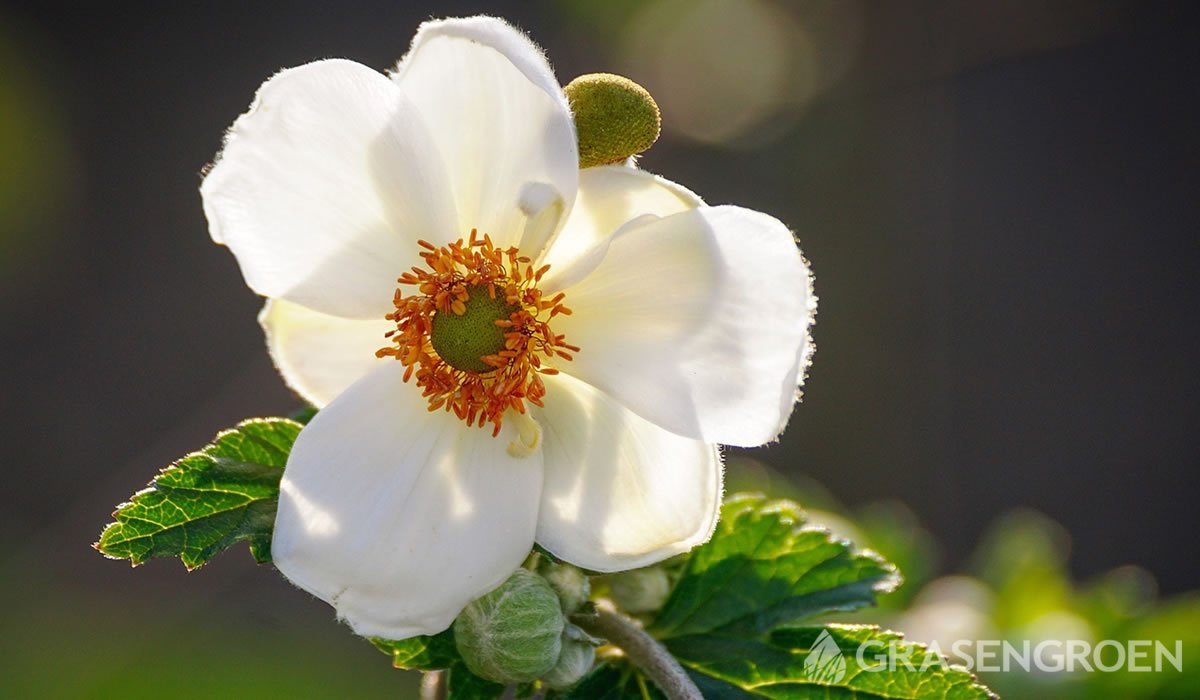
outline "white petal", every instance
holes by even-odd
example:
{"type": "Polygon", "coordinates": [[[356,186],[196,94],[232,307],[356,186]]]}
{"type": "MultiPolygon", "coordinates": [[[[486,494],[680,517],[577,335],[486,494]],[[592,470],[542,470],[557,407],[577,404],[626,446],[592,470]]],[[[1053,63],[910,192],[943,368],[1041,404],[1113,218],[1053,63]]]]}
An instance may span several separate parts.
{"type": "Polygon", "coordinates": [[[417,239],[446,240],[458,229],[444,165],[418,114],[395,85],[383,75],[354,62],[328,59],[278,73],[261,87],[249,111],[231,126],[222,154],[205,179],[201,191],[213,239],[232,248],[249,286],[264,296],[283,298],[327,313],[354,318],[381,317],[390,310],[396,277],[418,261],[417,239]]]}
{"type": "Polygon", "coordinates": [[[398,639],[443,631],[468,602],[497,586],[517,568],[532,547],[542,476],[541,453],[518,459],[507,455],[506,446],[518,436],[509,426],[494,439],[489,429],[471,428],[445,412],[429,413],[417,387],[403,383],[401,363],[393,362],[376,369],[317,415],[296,440],[284,474],[272,546],[274,563],[292,582],[335,606],[338,613],[360,635],[398,639]]]}
{"type": "Polygon", "coordinates": [[[560,368],[607,392],[642,416],[678,434],[711,442],[741,446],[761,445],[779,436],[790,414],[811,350],[809,327],[816,309],[809,272],[791,233],[781,222],[767,215],[735,207],[703,207],[669,217],[630,224],[613,238],[601,263],[582,281],[568,289],[565,303],[575,314],[556,318],[552,329],[583,350],[560,368]]]}
{"type": "Polygon", "coordinates": [[[646,566],[685,551],[709,539],[717,520],[722,492],[722,466],[715,446],[675,435],[637,416],[607,395],[570,376],[546,376],[545,410],[540,411],[546,472],[536,541],[556,556],[583,568],[608,572],[646,566]]]}
{"type": "Polygon", "coordinates": [[[265,333],[270,354],[286,383],[304,399],[318,408],[324,407],[359,379],[384,362],[395,362],[394,358],[378,359],[375,351],[390,344],[383,334],[395,328],[395,323],[385,320],[355,320],[327,315],[287,301],[275,299],[267,302],[259,316],[259,322],[265,333]]]}
{"type": "Polygon", "coordinates": [[[562,230],[542,261],[552,266],[546,284],[552,286],[555,275],[595,245],[606,239],[627,222],[648,214],[662,217],[688,210],[704,204],[699,197],[682,186],[650,173],[625,165],[585,168],[580,174],[578,198],[562,230]]]}
{"type": "MultiPolygon", "coordinates": [[[[561,200],[561,211],[569,211],[577,190],[578,164],[574,127],[565,96],[543,54],[526,36],[501,20],[485,17],[431,21],[420,26],[408,55],[398,65],[394,79],[420,109],[451,174],[462,236],[475,227],[502,246],[518,245],[527,217],[519,205],[527,183],[540,183],[553,189],[561,200]]],[[[524,253],[536,258],[541,251],[523,248],[524,253]]]]}

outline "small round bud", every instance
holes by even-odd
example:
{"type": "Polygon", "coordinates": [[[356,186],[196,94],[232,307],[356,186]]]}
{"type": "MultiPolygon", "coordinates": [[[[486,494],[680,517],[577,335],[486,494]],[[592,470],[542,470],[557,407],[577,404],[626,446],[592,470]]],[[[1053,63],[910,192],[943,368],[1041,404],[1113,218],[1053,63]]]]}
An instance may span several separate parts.
{"type": "Polygon", "coordinates": [[[661,126],[661,114],[653,98],[643,87],[623,76],[604,73],[581,75],[571,81],[564,89],[574,116],[578,138],[580,168],[584,168],[617,163],[646,150],[657,140],[661,126]]]}
{"type": "Polygon", "coordinates": [[[542,680],[552,689],[561,690],[568,688],[574,685],[591,670],[595,660],[595,650],[596,642],[585,635],[581,637],[564,633],[561,653],[558,662],[552,670],[543,676],[542,680]]]}
{"type": "Polygon", "coordinates": [[[525,569],[519,569],[502,585],[468,605],[453,624],[456,647],[471,672],[483,678],[505,684],[532,681],[551,671],[559,659],[565,622],[557,596],[543,578],[525,569]]]}
{"type": "Polygon", "coordinates": [[[659,609],[665,603],[670,591],[670,582],[666,572],[662,568],[654,567],[628,571],[616,574],[609,578],[611,597],[618,606],[627,612],[637,614],[651,612],[659,609]]]}
{"type": "Polygon", "coordinates": [[[538,567],[538,572],[549,584],[559,597],[564,613],[569,614],[576,612],[587,601],[590,594],[590,585],[588,577],[578,568],[566,563],[556,563],[544,558],[538,567]]]}

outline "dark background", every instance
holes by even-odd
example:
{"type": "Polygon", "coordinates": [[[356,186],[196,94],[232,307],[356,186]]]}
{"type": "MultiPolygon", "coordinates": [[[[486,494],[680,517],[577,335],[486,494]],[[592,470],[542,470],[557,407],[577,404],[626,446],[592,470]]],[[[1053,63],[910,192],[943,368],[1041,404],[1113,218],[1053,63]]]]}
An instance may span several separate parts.
{"type": "Polygon", "coordinates": [[[129,677],[152,683],[164,659],[236,652],[259,655],[253,673],[294,678],[293,696],[325,697],[319,689],[353,669],[360,693],[393,682],[385,664],[331,622],[329,611],[238,551],[186,578],[176,562],[155,562],[135,572],[88,549],[112,509],[161,467],[246,416],[287,413],[298,405],[271,368],[255,318],[260,302],[244,285],[232,255],[209,240],[197,190],[200,171],[261,82],[280,68],[328,56],[348,57],[383,70],[400,58],[421,19],[485,12],[510,18],[546,48],[562,83],[583,72],[619,71],[648,86],[664,109],[664,137],[641,162],[716,203],[732,202],[771,213],[796,228],[818,279],[817,352],[806,395],[781,444],[751,453],[783,472],[812,477],[849,505],[882,499],[904,500],[939,539],[949,569],[958,568],[992,518],[1017,505],[1043,510],[1072,533],[1072,568],[1082,578],[1127,562],[1147,567],[1168,593],[1199,587],[1198,526],[1197,238],[1200,233],[1199,28],[1193,3],[1076,2],[962,2],[259,3],[149,4],[0,4],[0,363],[2,430],[0,584],[14,610],[0,626],[0,651],[13,668],[72,659],[61,693],[100,697],[129,677]]]}

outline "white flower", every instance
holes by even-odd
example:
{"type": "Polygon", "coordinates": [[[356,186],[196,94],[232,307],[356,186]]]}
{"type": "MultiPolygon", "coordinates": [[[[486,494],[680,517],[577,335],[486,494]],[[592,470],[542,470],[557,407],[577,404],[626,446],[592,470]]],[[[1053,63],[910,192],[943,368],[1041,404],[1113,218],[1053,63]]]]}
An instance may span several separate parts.
{"type": "Polygon", "coordinates": [[[625,165],[579,170],[574,129],[563,91],[537,46],[501,20],[480,17],[425,23],[394,73],[386,76],[344,59],[319,61],[279,73],[262,86],[250,110],[237,120],[201,189],[213,239],[232,248],[250,288],[269,298],[260,318],[274,359],[287,383],[321,410],[297,439],[284,474],[273,542],[274,563],[292,582],[332,604],[357,633],[397,639],[444,630],[468,602],[506,580],[535,543],[584,569],[608,572],[649,565],[706,541],[714,527],[723,486],[717,443],[751,447],[776,439],[789,417],[810,351],[808,331],[814,306],[808,271],[787,227],[769,216],[737,207],[709,207],[680,186],[625,165]],[[468,368],[480,342],[488,346],[485,372],[468,368]],[[456,344],[465,344],[469,362],[452,359],[456,344]]]}

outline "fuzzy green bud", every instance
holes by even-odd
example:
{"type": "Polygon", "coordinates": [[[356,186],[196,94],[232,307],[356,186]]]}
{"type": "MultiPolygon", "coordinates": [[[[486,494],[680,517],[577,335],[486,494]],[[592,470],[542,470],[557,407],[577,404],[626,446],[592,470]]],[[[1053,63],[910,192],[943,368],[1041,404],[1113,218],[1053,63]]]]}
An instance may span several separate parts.
{"type": "Polygon", "coordinates": [[[559,597],[564,613],[569,614],[576,612],[588,599],[590,595],[590,585],[588,577],[578,568],[566,563],[556,563],[544,558],[538,567],[538,572],[549,584],[559,597]]]}
{"type": "Polygon", "coordinates": [[[543,676],[543,680],[550,688],[558,690],[566,689],[574,685],[591,670],[595,660],[595,648],[600,642],[580,630],[573,625],[568,625],[564,631],[562,649],[558,662],[552,670],[543,676]]]}
{"type": "Polygon", "coordinates": [[[454,622],[453,629],[457,649],[471,672],[483,678],[504,684],[527,682],[541,677],[554,668],[561,654],[565,621],[557,595],[543,578],[525,569],[519,569],[502,585],[468,605],[454,622]]]}
{"type": "Polygon", "coordinates": [[[652,612],[662,607],[670,593],[670,583],[667,573],[659,566],[628,571],[612,575],[609,579],[611,597],[618,606],[627,612],[637,614],[652,612]]]}
{"type": "Polygon", "coordinates": [[[661,127],[661,113],[653,98],[643,87],[623,76],[603,73],[581,75],[571,81],[564,89],[574,116],[578,138],[580,168],[584,168],[617,163],[646,150],[657,141],[661,127]]]}

